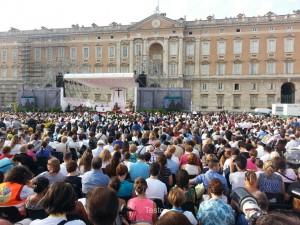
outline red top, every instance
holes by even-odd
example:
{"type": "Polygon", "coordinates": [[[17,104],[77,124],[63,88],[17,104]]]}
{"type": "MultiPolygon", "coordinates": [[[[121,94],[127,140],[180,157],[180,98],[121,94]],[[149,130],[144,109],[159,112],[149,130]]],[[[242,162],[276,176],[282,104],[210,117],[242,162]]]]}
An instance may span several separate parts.
{"type": "Polygon", "coordinates": [[[156,211],[155,203],[151,200],[146,198],[135,197],[135,198],[130,199],[127,204],[127,207],[135,211],[129,211],[129,220],[134,223],[143,222],[149,223],[152,224],[153,222],[153,216],[156,211]]]}

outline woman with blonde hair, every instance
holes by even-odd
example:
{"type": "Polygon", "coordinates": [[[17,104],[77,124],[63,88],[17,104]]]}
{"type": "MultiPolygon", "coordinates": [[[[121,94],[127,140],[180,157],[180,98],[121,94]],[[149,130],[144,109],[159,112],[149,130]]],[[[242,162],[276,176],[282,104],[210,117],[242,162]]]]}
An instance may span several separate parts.
{"type": "Polygon", "coordinates": [[[11,153],[12,155],[16,155],[16,154],[20,153],[19,150],[21,146],[20,143],[20,137],[19,139],[18,135],[14,135],[11,140],[10,146],[11,148],[11,153]]]}
{"type": "Polygon", "coordinates": [[[156,134],[152,131],[151,133],[150,131],[149,138],[148,144],[149,142],[149,144],[154,145],[156,143],[157,137],[156,139],[156,134]]]}
{"type": "MultiPolygon", "coordinates": [[[[109,150],[105,149],[102,151],[101,150],[100,157],[102,160],[102,169],[105,169],[106,167],[110,162],[111,158],[111,154],[109,150]]],[[[118,144],[117,146],[119,146],[118,144]]]]}
{"type": "Polygon", "coordinates": [[[269,160],[265,162],[263,166],[264,173],[262,173],[259,175],[258,182],[258,186],[259,190],[265,193],[276,194],[282,194],[282,196],[285,192],[285,189],[283,181],[281,177],[275,173],[275,169],[274,166],[273,161],[269,160]]]}
{"type": "Polygon", "coordinates": [[[169,193],[168,198],[168,202],[172,205],[172,209],[164,209],[161,214],[161,217],[165,214],[170,211],[176,211],[181,213],[187,217],[191,224],[196,225],[199,223],[197,221],[193,214],[189,211],[183,211],[181,207],[185,201],[185,196],[184,192],[181,188],[177,187],[173,187],[169,193]]]}

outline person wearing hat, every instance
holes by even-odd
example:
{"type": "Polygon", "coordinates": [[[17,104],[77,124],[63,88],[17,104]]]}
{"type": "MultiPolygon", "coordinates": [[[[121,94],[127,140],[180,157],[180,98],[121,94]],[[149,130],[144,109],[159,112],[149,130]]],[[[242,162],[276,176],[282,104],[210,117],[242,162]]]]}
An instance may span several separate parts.
{"type": "Polygon", "coordinates": [[[258,179],[258,187],[261,192],[275,194],[284,194],[285,190],[284,188],[284,184],[282,178],[278,175],[274,173],[275,171],[274,165],[272,160],[267,160],[266,162],[265,160],[263,167],[264,173],[261,173],[258,179]]]}
{"type": "Polygon", "coordinates": [[[97,147],[96,148],[92,150],[93,157],[99,157],[100,154],[103,149],[103,148],[105,144],[103,140],[98,140],[97,145],[97,147]]]}

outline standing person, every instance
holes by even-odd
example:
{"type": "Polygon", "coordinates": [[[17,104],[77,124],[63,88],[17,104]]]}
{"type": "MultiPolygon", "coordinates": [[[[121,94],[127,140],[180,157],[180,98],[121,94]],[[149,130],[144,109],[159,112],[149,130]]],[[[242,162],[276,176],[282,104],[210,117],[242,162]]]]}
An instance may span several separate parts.
{"type": "Polygon", "coordinates": [[[205,190],[208,190],[208,187],[211,180],[215,178],[220,180],[226,193],[227,193],[229,189],[228,188],[227,181],[225,178],[225,177],[218,173],[219,169],[220,169],[219,165],[219,161],[216,159],[210,159],[212,160],[208,161],[208,166],[209,170],[204,174],[201,174],[194,178],[189,181],[190,184],[199,184],[203,183],[205,190]]]}
{"type": "Polygon", "coordinates": [[[170,192],[168,196],[168,202],[172,205],[172,209],[164,209],[162,212],[160,217],[161,217],[166,213],[170,211],[176,211],[181,213],[187,217],[191,224],[196,225],[198,224],[198,222],[192,213],[193,212],[188,211],[184,211],[182,208],[182,206],[185,201],[185,196],[183,190],[178,187],[174,187],[170,192]]]}
{"type": "Polygon", "coordinates": [[[183,169],[187,171],[188,173],[190,178],[193,178],[200,174],[201,171],[200,166],[197,165],[197,156],[193,153],[192,153],[188,156],[188,160],[187,164],[183,165],[182,168],[183,169]]]}
{"type": "Polygon", "coordinates": [[[247,159],[247,164],[246,169],[249,171],[257,171],[257,167],[255,163],[256,161],[257,155],[257,151],[255,150],[253,150],[249,152],[250,158],[247,159]]]}
{"type": "Polygon", "coordinates": [[[116,135],[116,139],[117,140],[113,141],[112,146],[115,146],[117,143],[122,150],[123,147],[123,141],[121,140],[122,134],[119,132],[117,132],[116,135]]]}
{"type": "Polygon", "coordinates": [[[210,198],[209,200],[205,201],[200,204],[198,212],[197,217],[200,222],[201,225],[219,224],[226,225],[233,225],[235,224],[235,220],[233,212],[233,210],[230,205],[226,204],[222,199],[222,195],[224,191],[223,185],[219,179],[212,179],[209,184],[208,187],[208,191],[210,198]]]}
{"type": "Polygon", "coordinates": [[[179,159],[174,155],[175,149],[175,148],[173,145],[172,147],[168,147],[166,151],[165,150],[165,154],[167,159],[167,168],[170,169],[171,172],[174,177],[177,173],[179,169],[179,159]]]}
{"type": "Polygon", "coordinates": [[[234,164],[232,163],[230,166],[230,170],[229,181],[232,186],[232,190],[233,190],[238,187],[244,187],[245,184],[244,183],[246,170],[247,160],[244,156],[240,155],[234,160],[234,164]],[[234,170],[234,165],[235,165],[237,169],[237,172],[233,172],[234,170]]]}
{"type": "Polygon", "coordinates": [[[273,161],[276,172],[275,173],[281,177],[283,181],[285,186],[285,190],[288,190],[289,186],[293,183],[297,181],[297,176],[295,172],[292,168],[287,168],[287,164],[285,159],[282,157],[277,157],[276,159],[275,157],[273,161]]]}
{"type": "Polygon", "coordinates": [[[258,182],[258,187],[261,192],[273,194],[284,194],[284,184],[282,179],[281,176],[280,176],[275,173],[275,169],[272,161],[270,160],[265,162],[263,167],[264,173],[262,173],[259,175],[258,182]]]}

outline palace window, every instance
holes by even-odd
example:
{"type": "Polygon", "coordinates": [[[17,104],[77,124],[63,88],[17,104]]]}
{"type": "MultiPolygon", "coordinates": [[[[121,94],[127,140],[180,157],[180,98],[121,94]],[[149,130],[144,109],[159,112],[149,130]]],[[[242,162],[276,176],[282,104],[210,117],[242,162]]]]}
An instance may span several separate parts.
{"type": "Polygon", "coordinates": [[[242,54],[242,40],[234,40],[233,45],[233,50],[234,54],[242,54]]]}
{"type": "Polygon", "coordinates": [[[75,47],[71,47],[70,50],[70,57],[71,61],[76,61],[77,59],[77,48],[75,47]]]}
{"type": "Polygon", "coordinates": [[[205,41],[201,42],[201,51],[202,55],[210,55],[210,41],[205,41]]]}
{"type": "Polygon", "coordinates": [[[217,44],[217,54],[220,55],[225,55],[226,51],[226,42],[224,41],[218,41],[217,44]]]}
{"type": "Polygon", "coordinates": [[[236,75],[240,75],[242,72],[242,64],[240,63],[233,63],[233,74],[236,75]]]}
{"type": "Polygon", "coordinates": [[[266,70],[267,74],[275,74],[276,72],[276,63],[272,61],[273,62],[267,62],[267,72],[266,70]]]}
{"type": "Polygon", "coordinates": [[[267,42],[267,52],[270,53],[275,53],[276,51],[276,39],[268,39],[267,42]]]}
{"type": "Polygon", "coordinates": [[[251,40],[250,41],[250,53],[256,54],[259,53],[259,40],[257,39],[253,39],[251,40]]]}

